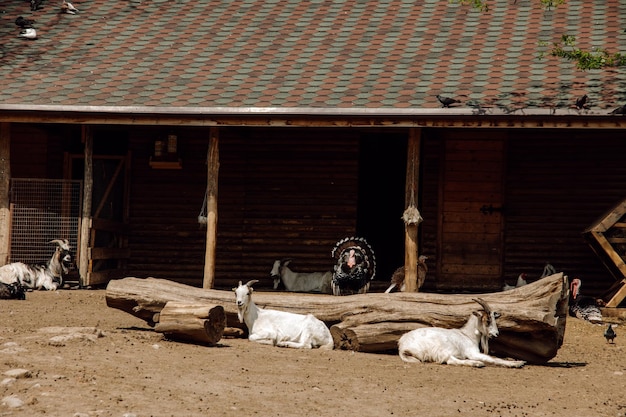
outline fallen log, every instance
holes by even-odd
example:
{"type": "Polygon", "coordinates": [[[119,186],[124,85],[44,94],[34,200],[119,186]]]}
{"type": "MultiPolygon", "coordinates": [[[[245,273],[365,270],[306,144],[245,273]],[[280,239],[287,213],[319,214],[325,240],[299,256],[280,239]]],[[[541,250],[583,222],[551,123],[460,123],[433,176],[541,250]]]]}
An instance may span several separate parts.
{"type": "Polygon", "coordinates": [[[184,303],[169,300],[158,314],[158,322],[155,326],[155,331],[163,334],[169,339],[192,342],[214,346],[223,336],[226,325],[226,316],[224,312],[224,308],[220,305],[191,305],[184,303]]]}
{"type": "MultiPolygon", "coordinates": [[[[502,292],[479,294],[396,293],[367,293],[340,297],[313,294],[264,292],[258,290],[254,294],[255,303],[261,307],[303,314],[312,313],[330,327],[337,348],[368,352],[381,352],[397,349],[397,341],[404,332],[423,326],[436,326],[448,328],[461,327],[473,311],[480,307],[472,300],[478,296],[487,301],[493,309],[501,314],[498,324],[501,335],[490,343],[491,353],[537,363],[545,362],[553,358],[562,344],[568,309],[568,290],[567,279],[561,272],[522,287],[502,292]]],[[[126,278],[109,282],[106,292],[107,306],[125,311],[154,325],[154,314],[159,312],[168,301],[183,301],[189,304],[223,305],[228,326],[246,329],[238,322],[234,296],[232,292],[197,288],[162,279],[150,278],[145,279],[126,278]]]]}

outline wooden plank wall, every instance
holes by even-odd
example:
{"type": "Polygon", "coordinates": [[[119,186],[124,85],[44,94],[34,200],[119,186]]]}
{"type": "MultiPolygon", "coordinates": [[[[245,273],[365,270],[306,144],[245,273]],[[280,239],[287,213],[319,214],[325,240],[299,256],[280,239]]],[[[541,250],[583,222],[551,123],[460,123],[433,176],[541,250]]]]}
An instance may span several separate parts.
{"type": "Polygon", "coordinates": [[[269,275],[274,259],[293,258],[292,269],[304,272],[331,270],[333,263],[330,253],[336,241],[355,232],[358,184],[358,141],[355,133],[347,130],[340,131],[287,129],[259,130],[229,129],[220,134],[220,187],[216,276],[218,285],[234,285],[238,280],[259,279],[262,285],[271,285],[269,275]]]}
{"type": "Polygon", "coordinates": [[[526,272],[532,280],[541,274],[544,262],[551,262],[559,271],[563,271],[572,278],[579,277],[583,282],[583,293],[600,296],[614,281],[610,274],[595,255],[582,236],[583,231],[626,196],[626,166],[624,159],[626,148],[622,132],[610,131],[565,131],[561,134],[553,130],[526,132],[512,130],[509,144],[506,192],[505,274],[511,282],[521,272],[526,272]]]}
{"type": "MultiPolygon", "coordinates": [[[[269,275],[274,258],[293,257],[293,269],[303,271],[330,270],[332,263],[330,252],[335,241],[355,231],[357,196],[358,140],[346,131],[330,131],[315,130],[312,134],[298,129],[255,130],[230,128],[220,132],[220,156],[217,258],[215,288],[231,288],[238,280],[261,279],[260,285],[271,286],[269,275]]],[[[130,275],[162,277],[201,287],[202,281],[206,231],[197,223],[206,185],[206,157],[208,142],[208,129],[177,129],[182,170],[161,170],[150,168],[149,160],[158,131],[146,128],[131,135],[132,155],[131,196],[130,275]]]]}
{"type": "Polygon", "coordinates": [[[178,130],[178,155],[182,161],[182,170],[154,169],[148,164],[154,152],[154,143],[156,139],[163,139],[166,132],[162,129],[145,128],[131,130],[129,144],[132,157],[130,180],[130,230],[129,239],[130,259],[128,263],[129,275],[141,277],[150,276],[171,279],[191,285],[202,286],[206,231],[199,226],[197,219],[203,201],[206,184],[206,158],[208,138],[193,130],[178,130]]]}

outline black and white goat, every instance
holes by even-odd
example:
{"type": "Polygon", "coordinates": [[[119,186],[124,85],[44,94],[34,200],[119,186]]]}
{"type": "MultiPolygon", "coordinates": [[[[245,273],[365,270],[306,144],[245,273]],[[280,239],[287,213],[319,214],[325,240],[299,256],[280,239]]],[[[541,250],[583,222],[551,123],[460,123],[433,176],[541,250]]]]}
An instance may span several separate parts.
{"type": "Polygon", "coordinates": [[[36,290],[44,289],[47,290],[55,290],[63,284],[63,275],[69,273],[69,268],[72,263],[72,258],[68,239],[56,239],[49,242],[57,245],[55,252],[45,265],[32,265],[19,262],[11,263],[0,267],[0,282],[7,284],[13,284],[17,283],[25,289],[36,290]]]}
{"type": "Polygon", "coordinates": [[[239,319],[241,323],[245,323],[249,332],[249,340],[264,344],[268,344],[281,347],[334,349],[334,342],[331,334],[326,324],[311,314],[305,315],[282,311],[259,308],[252,300],[253,284],[259,280],[252,280],[243,285],[240,280],[238,287],[234,288],[239,319]]]}
{"type": "Polygon", "coordinates": [[[24,288],[18,283],[7,284],[0,282],[0,299],[14,299],[23,300],[26,298],[24,288]]]}
{"type": "Polygon", "coordinates": [[[521,368],[526,362],[519,360],[506,360],[488,355],[489,350],[488,341],[489,337],[497,337],[499,333],[496,323],[496,319],[500,315],[493,311],[483,299],[473,299],[482,306],[483,310],[473,312],[463,327],[459,329],[447,329],[435,327],[426,327],[413,330],[403,335],[399,340],[398,345],[400,358],[406,362],[435,362],[443,364],[483,367],[487,364],[515,368],[521,368]]]}
{"type": "Polygon", "coordinates": [[[270,275],[274,281],[273,289],[278,290],[281,280],[287,291],[296,292],[316,292],[328,294],[332,294],[331,282],[333,273],[332,271],[322,272],[295,272],[289,268],[290,259],[285,259],[281,260],[276,260],[273,265],[270,275]]]}

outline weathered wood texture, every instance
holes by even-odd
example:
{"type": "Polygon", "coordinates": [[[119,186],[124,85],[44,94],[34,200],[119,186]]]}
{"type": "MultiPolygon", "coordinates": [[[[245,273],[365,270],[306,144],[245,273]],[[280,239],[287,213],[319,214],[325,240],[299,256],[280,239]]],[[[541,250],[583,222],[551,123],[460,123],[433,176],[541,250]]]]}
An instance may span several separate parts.
{"type": "Polygon", "coordinates": [[[10,149],[10,123],[0,123],[0,266],[5,265],[8,261],[10,245],[10,225],[11,221],[10,214],[10,200],[9,196],[10,190],[11,166],[10,149]]]}
{"type": "MultiPolygon", "coordinates": [[[[327,324],[331,328],[336,348],[370,352],[381,352],[396,349],[399,337],[407,331],[424,326],[437,326],[449,328],[461,327],[473,311],[480,307],[472,299],[479,297],[485,299],[493,309],[503,314],[499,320],[500,336],[490,343],[492,353],[539,363],[548,361],[555,356],[563,341],[568,307],[568,293],[567,278],[559,273],[519,288],[505,292],[481,294],[385,293],[372,293],[342,297],[325,295],[254,292],[254,302],[261,307],[298,313],[312,313],[327,324]]],[[[197,304],[224,305],[228,326],[244,328],[238,321],[234,296],[231,292],[196,288],[166,280],[151,278],[146,279],[126,278],[109,282],[106,294],[107,305],[127,312],[154,325],[154,313],[159,312],[168,301],[182,301],[190,305],[197,304]]]]}
{"type": "Polygon", "coordinates": [[[155,331],[162,333],[167,337],[176,340],[188,341],[202,344],[215,345],[223,336],[226,325],[226,317],[223,306],[219,305],[204,305],[190,304],[173,301],[168,301],[158,315],[158,322],[155,326],[155,331]]]}

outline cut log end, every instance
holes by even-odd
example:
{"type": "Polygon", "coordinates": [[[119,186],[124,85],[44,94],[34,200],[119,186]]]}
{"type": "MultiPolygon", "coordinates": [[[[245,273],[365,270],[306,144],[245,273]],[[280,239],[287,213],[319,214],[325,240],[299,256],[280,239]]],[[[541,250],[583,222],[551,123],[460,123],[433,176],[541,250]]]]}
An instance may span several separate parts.
{"type": "Polygon", "coordinates": [[[188,305],[178,302],[167,302],[159,314],[159,323],[156,324],[155,331],[162,333],[169,339],[198,343],[211,346],[215,346],[223,336],[226,325],[226,315],[223,307],[219,305],[215,306],[211,305],[188,305]]]}

